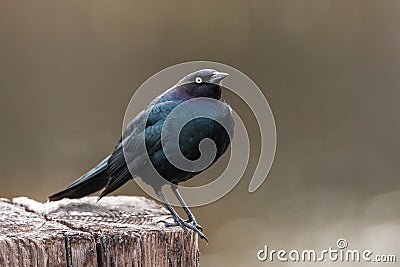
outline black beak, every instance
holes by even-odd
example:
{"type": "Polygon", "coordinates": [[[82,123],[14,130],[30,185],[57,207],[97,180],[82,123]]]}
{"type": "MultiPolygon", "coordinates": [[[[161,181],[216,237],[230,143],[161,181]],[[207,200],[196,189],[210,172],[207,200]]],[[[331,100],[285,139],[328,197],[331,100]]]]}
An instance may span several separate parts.
{"type": "Polygon", "coordinates": [[[211,77],[209,81],[211,82],[209,83],[219,84],[222,80],[228,76],[230,75],[227,73],[226,73],[215,71],[211,77]]]}

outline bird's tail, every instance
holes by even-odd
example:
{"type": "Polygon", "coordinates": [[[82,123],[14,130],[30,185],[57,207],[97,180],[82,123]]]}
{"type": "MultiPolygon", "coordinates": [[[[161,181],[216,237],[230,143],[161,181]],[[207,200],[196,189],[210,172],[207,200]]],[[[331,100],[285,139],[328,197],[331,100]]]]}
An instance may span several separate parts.
{"type": "Polygon", "coordinates": [[[107,172],[106,173],[107,167],[107,163],[110,157],[109,155],[95,167],[87,173],[81,177],[76,180],[64,189],[63,190],[52,195],[47,198],[51,201],[59,200],[63,198],[78,198],[83,197],[100,190],[106,186],[108,181],[107,172]]]}

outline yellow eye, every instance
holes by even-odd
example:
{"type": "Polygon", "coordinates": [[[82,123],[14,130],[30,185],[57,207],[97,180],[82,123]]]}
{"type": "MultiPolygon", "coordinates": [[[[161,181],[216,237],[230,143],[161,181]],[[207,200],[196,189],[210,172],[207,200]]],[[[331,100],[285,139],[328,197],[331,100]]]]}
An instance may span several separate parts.
{"type": "Polygon", "coordinates": [[[202,78],[200,77],[196,77],[195,82],[198,84],[202,83],[202,78]]]}

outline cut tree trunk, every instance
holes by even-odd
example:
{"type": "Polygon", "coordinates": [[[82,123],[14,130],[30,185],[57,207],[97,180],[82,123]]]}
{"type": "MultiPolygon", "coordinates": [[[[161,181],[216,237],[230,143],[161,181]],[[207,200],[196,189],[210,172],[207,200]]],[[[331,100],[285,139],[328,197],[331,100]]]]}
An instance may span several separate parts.
{"type": "Polygon", "coordinates": [[[42,203],[23,197],[15,198],[11,201],[4,199],[0,199],[0,266],[138,266],[142,267],[163,266],[199,266],[198,235],[190,230],[188,236],[180,227],[163,228],[162,224],[156,224],[160,220],[167,219],[169,215],[168,211],[154,202],[142,197],[113,196],[105,197],[96,203],[98,197],[87,197],[75,200],[66,199],[54,202],[42,203]]]}

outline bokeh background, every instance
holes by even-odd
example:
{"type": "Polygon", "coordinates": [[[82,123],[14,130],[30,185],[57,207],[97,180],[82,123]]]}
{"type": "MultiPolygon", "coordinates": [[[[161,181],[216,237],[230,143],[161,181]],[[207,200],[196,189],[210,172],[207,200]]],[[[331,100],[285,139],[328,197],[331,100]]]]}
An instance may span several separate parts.
{"type": "MultiPolygon", "coordinates": [[[[301,266],[301,263],[258,262],[256,252],[267,244],[271,249],[324,249],[334,247],[338,238],[346,238],[351,249],[369,249],[378,254],[395,254],[400,261],[400,183],[399,106],[400,94],[400,1],[351,0],[347,1],[283,1],[141,1],[125,0],[111,1],[43,0],[38,1],[1,1],[0,6],[0,196],[9,198],[22,195],[43,201],[50,194],[70,183],[109,153],[120,136],[124,112],[135,89],[154,73],[173,64],[194,60],[209,60],[221,62],[242,70],[258,84],[267,98],[275,116],[278,138],[276,158],[267,180],[258,191],[250,195],[247,190],[257,154],[256,138],[249,169],[237,187],[221,200],[193,210],[211,242],[207,245],[201,242],[201,266],[301,266]]],[[[115,194],[145,195],[132,181],[115,194]]],[[[365,266],[361,264],[327,262],[326,265],[365,266]]],[[[218,166],[207,171],[210,177],[218,171],[218,166]]],[[[250,122],[251,132],[257,132],[255,125],[250,122]]],[[[375,264],[375,266],[396,266],[396,264],[375,264]]]]}

